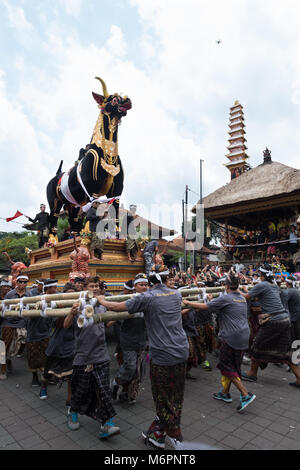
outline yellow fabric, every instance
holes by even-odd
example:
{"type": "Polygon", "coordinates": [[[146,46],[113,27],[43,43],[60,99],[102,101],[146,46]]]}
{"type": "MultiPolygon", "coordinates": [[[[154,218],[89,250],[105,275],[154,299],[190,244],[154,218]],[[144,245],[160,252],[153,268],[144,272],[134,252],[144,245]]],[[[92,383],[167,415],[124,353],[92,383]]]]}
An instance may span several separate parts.
{"type": "Polygon", "coordinates": [[[85,225],[83,230],[81,231],[84,233],[88,233],[90,232],[90,228],[89,227],[90,223],[88,220],[85,225]]]}
{"type": "Polygon", "coordinates": [[[276,231],[276,227],[274,223],[272,222],[270,222],[268,226],[268,229],[274,229],[272,230],[276,231]]]}
{"type": "Polygon", "coordinates": [[[228,377],[222,376],[221,381],[222,387],[223,385],[224,390],[228,389],[228,387],[231,382],[230,378],[228,377]]]}

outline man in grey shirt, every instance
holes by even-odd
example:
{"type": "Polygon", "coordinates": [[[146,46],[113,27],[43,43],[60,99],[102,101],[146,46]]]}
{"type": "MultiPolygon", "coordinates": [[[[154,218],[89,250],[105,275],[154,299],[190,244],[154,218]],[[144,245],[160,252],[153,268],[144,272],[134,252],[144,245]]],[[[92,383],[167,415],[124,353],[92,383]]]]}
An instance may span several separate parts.
{"type": "Polygon", "coordinates": [[[300,340],[300,290],[295,288],[296,277],[290,276],[285,280],[287,288],[284,292],[286,292],[287,307],[290,315],[291,325],[291,336],[292,344],[296,340],[300,340]]]}
{"type": "MultiPolygon", "coordinates": [[[[102,439],[110,437],[120,432],[120,428],[114,425],[112,419],[116,414],[115,410],[112,404],[109,373],[110,359],[106,343],[104,323],[93,324],[83,328],[78,327],[76,317],[79,312],[78,310],[79,304],[75,303],[70,313],[66,318],[64,322],[64,327],[68,328],[74,325],[75,329],[75,355],[73,363],[73,372],[71,380],[71,390],[72,390],[69,414],[71,415],[84,414],[101,422],[101,427],[97,438],[102,439]]],[[[87,279],[85,288],[95,296],[99,289],[99,277],[91,277],[87,279]]],[[[95,313],[103,313],[106,309],[101,305],[94,308],[95,313]]]]}
{"type": "Polygon", "coordinates": [[[269,265],[259,268],[262,282],[258,284],[248,292],[244,285],[245,292],[243,295],[247,300],[254,297],[257,297],[261,307],[262,313],[259,317],[260,328],[251,348],[251,363],[250,370],[246,373],[242,373],[242,379],[257,382],[258,368],[265,369],[269,362],[282,363],[286,363],[290,367],[296,378],[296,382],[289,383],[292,387],[300,388],[300,370],[298,365],[293,363],[291,359],[291,328],[289,315],[283,305],[281,300],[279,287],[274,282],[273,273],[269,265]]]}
{"type": "Polygon", "coordinates": [[[185,305],[198,310],[213,312],[217,314],[220,326],[219,337],[221,341],[220,350],[219,363],[217,367],[220,369],[222,376],[221,382],[223,387],[221,391],[213,395],[214,398],[226,402],[231,402],[232,400],[229,392],[232,382],[240,392],[240,403],[236,411],[241,411],[251,403],[257,397],[244,387],[241,381],[241,366],[244,351],[248,349],[249,337],[250,334],[247,315],[247,305],[246,301],[238,291],[239,281],[238,277],[231,273],[226,280],[225,287],[227,295],[220,296],[206,304],[201,304],[184,300],[185,305]]]}
{"type": "Polygon", "coordinates": [[[150,273],[149,280],[154,286],[149,291],[133,297],[125,302],[109,302],[102,297],[98,297],[100,303],[110,310],[119,312],[126,311],[132,314],[144,311],[144,315],[149,342],[150,366],[150,374],[153,398],[156,408],[157,417],[152,423],[148,430],[142,434],[146,441],[161,449],[165,448],[165,439],[167,435],[173,447],[177,448],[178,442],[183,440],[180,424],[184,393],[186,363],[189,353],[189,348],[187,338],[182,326],[181,309],[182,298],[180,292],[166,287],[169,271],[165,266],[155,266],[155,271],[150,273]]]}

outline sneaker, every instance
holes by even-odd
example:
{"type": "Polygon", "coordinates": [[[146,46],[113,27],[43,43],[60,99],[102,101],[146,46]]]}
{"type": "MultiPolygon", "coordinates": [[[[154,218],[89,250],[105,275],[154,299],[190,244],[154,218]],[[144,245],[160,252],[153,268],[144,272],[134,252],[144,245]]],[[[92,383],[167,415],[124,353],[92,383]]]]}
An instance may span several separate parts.
{"type": "Polygon", "coordinates": [[[158,417],[156,416],[154,420],[150,426],[148,430],[149,431],[142,431],[142,437],[145,439],[147,439],[150,434],[154,431],[156,431],[160,429],[159,425],[160,423],[160,421],[158,417]]]}
{"type": "Polygon", "coordinates": [[[78,418],[78,413],[74,412],[71,412],[68,408],[68,419],[67,424],[69,429],[72,430],[78,430],[80,426],[80,424],[78,418]]]}
{"type": "Polygon", "coordinates": [[[149,442],[153,445],[158,448],[163,449],[165,448],[165,441],[166,435],[163,433],[159,431],[154,431],[149,434],[148,435],[146,439],[149,442]]]}
{"type": "Polygon", "coordinates": [[[115,400],[117,399],[117,395],[119,387],[119,386],[116,382],[114,378],[111,384],[111,387],[112,399],[115,400]]]}
{"type": "Polygon", "coordinates": [[[132,398],[129,398],[128,401],[129,404],[132,405],[136,404],[136,399],[132,398]]]}
{"type": "Polygon", "coordinates": [[[246,381],[253,382],[257,382],[257,377],[255,376],[250,376],[248,375],[244,372],[242,372],[241,375],[241,379],[246,381]]]}
{"type": "Polygon", "coordinates": [[[228,392],[227,394],[223,393],[220,391],[221,392],[215,393],[213,394],[213,398],[218,399],[216,400],[221,400],[227,403],[231,403],[232,401],[231,395],[228,392]]]}
{"type": "Polygon", "coordinates": [[[177,450],[184,450],[184,446],[183,443],[175,438],[168,436],[166,436],[167,443],[169,443],[172,449],[177,450]]]}
{"type": "Polygon", "coordinates": [[[40,389],[40,393],[39,396],[41,400],[47,399],[48,397],[47,391],[47,387],[43,386],[45,387],[41,387],[40,389]]]}
{"type": "Polygon", "coordinates": [[[37,374],[34,374],[32,378],[32,381],[31,386],[34,387],[40,387],[41,385],[41,384],[38,378],[37,374]]]}
{"type": "Polygon", "coordinates": [[[204,370],[211,371],[212,369],[209,362],[206,360],[202,362],[201,365],[201,366],[204,370]]]}
{"type": "Polygon", "coordinates": [[[240,405],[237,407],[237,411],[241,411],[247,407],[256,397],[256,395],[255,395],[250,392],[249,392],[247,396],[241,396],[240,399],[240,405]]]}
{"type": "Polygon", "coordinates": [[[7,374],[6,373],[4,374],[0,374],[0,380],[7,380],[7,374]]]}
{"type": "Polygon", "coordinates": [[[98,436],[99,439],[105,439],[112,436],[120,433],[120,428],[115,426],[111,418],[110,420],[105,423],[105,424],[101,426],[98,436]]]}
{"type": "Polygon", "coordinates": [[[243,364],[245,365],[249,365],[251,363],[251,359],[246,355],[244,355],[242,361],[243,364]]]}

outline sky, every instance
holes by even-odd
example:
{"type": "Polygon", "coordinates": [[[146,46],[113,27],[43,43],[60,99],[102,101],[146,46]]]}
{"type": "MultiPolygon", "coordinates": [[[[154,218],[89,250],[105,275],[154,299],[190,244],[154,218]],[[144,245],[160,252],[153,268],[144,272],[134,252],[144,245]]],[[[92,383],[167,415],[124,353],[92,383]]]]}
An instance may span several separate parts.
{"type": "MultiPolygon", "coordinates": [[[[103,78],[110,93],[118,92],[131,98],[133,107],[122,120],[119,130],[119,152],[125,175],[125,188],[120,201],[126,206],[137,203],[137,212],[157,223],[180,230],[182,201],[186,184],[190,188],[189,199],[191,206],[198,200],[200,181],[199,175],[200,159],[203,159],[203,195],[208,194],[231,180],[225,167],[228,139],[229,109],[237,99],[244,107],[249,163],[253,167],[263,162],[263,149],[269,147],[273,160],[300,169],[300,4],[298,0],[209,0],[71,0],[0,0],[0,156],[1,160],[0,187],[0,217],[10,217],[18,210],[32,217],[38,212],[40,203],[46,203],[46,186],[57,170],[60,160],[64,161],[63,170],[68,171],[77,159],[80,148],[89,143],[99,112],[91,91],[102,93],[95,75],[103,78]]],[[[22,230],[22,225],[0,220],[0,231],[22,230]]],[[[20,223],[28,221],[24,217],[16,220],[20,223]]]]}

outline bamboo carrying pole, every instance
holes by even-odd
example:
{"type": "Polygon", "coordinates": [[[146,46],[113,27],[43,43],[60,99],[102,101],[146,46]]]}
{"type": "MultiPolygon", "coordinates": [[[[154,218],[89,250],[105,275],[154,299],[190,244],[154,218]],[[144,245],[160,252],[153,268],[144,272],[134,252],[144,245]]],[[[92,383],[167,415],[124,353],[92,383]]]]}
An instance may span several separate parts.
{"type": "MultiPolygon", "coordinates": [[[[63,293],[53,294],[13,299],[6,299],[0,302],[0,307],[2,314],[0,310],[0,317],[36,317],[40,316],[51,317],[61,317],[66,316],[70,313],[74,303],[79,303],[79,314],[88,319],[93,318],[95,322],[134,318],[134,316],[125,312],[113,312],[108,310],[104,313],[98,314],[94,314],[94,307],[100,305],[98,299],[93,297],[92,293],[88,291],[83,292],[63,293]],[[52,302],[56,303],[54,309],[52,302]]],[[[203,294],[211,294],[214,299],[226,290],[224,287],[209,287],[205,288],[195,288],[183,289],[179,291],[184,298],[197,302],[203,298],[203,294]]],[[[123,302],[139,294],[109,296],[104,299],[109,302],[123,302]]],[[[252,289],[254,286],[248,284],[248,290],[252,289]]],[[[180,307],[184,308],[186,307],[183,303],[180,307]]]]}
{"type": "MultiPolygon", "coordinates": [[[[3,317],[22,317],[26,318],[27,317],[31,318],[43,316],[42,313],[42,309],[37,310],[35,309],[30,310],[24,309],[21,312],[17,310],[5,310],[3,317]]],[[[53,309],[47,308],[44,315],[46,317],[64,317],[68,315],[71,311],[71,307],[67,308],[59,308],[53,309]]],[[[85,308],[85,313],[88,319],[94,314],[94,307],[88,304],[85,308]]]]}
{"type": "MultiPolygon", "coordinates": [[[[82,299],[90,300],[93,296],[91,292],[87,291],[81,291],[83,292],[62,293],[43,295],[32,297],[22,297],[23,304],[31,304],[43,301],[49,302],[54,301],[73,300],[75,301],[81,298],[82,299]]],[[[20,298],[13,299],[5,299],[0,302],[0,308],[3,305],[12,305],[20,303],[20,298]]]]}

